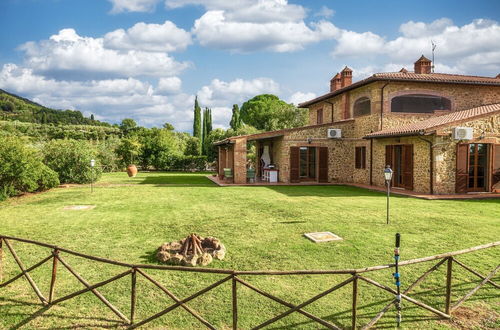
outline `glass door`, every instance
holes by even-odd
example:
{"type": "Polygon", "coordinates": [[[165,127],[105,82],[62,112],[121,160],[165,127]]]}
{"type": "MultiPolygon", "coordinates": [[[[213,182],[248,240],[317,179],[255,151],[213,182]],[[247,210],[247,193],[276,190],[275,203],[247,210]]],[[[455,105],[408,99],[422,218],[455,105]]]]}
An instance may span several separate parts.
{"type": "Polygon", "coordinates": [[[469,144],[468,174],[468,186],[467,184],[468,191],[486,191],[487,183],[487,168],[488,148],[488,144],[469,144]]]}
{"type": "Polygon", "coordinates": [[[310,180],[316,180],[316,147],[300,147],[300,162],[299,167],[300,179],[305,181],[310,180]]]}

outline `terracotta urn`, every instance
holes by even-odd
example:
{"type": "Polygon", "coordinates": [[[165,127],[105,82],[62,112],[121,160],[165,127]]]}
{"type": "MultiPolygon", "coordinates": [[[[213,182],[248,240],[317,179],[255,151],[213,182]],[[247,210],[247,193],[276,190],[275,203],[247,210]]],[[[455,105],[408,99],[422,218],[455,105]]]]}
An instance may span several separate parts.
{"type": "Polygon", "coordinates": [[[137,167],[134,165],[129,165],[127,168],[127,173],[129,177],[135,177],[138,171],[137,167]]]}

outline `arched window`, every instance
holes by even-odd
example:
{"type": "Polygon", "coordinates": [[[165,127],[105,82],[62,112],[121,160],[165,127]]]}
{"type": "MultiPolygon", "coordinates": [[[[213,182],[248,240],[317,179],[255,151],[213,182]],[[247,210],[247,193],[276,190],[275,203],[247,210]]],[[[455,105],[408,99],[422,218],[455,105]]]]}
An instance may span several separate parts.
{"type": "Polygon", "coordinates": [[[363,115],[367,115],[371,113],[371,103],[369,98],[367,97],[361,97],[355,101],[353,108],[353,113],[354,117],[362,116],[363,115]]]}
{"type": "Polygon", "coordinates": [[[439,96],[430,95],[422,94],[409,94],[407,95],[399,96],[392,98],[391,107],[391,112],[408,113],[432,113],[436,110],[451,110],[451,102],[449,99],[439,96]]]}

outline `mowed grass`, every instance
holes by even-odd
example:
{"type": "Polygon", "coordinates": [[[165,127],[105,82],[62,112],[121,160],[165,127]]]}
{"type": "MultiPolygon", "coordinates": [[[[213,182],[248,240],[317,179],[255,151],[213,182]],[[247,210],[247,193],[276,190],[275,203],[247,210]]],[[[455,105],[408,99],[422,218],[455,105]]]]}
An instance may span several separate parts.
{"type": "MultiPolygon", "coordinates": [[[[457,250],[500,240],[500,200],[430,201],[391,196],[391,225],[385,225],[385,194],[343,186],[216,187],[203,174],[163,173],[141,173],[131,180],[124,172],[105,175],[92,194],[89,187],[55,189],[45,193],[16,198],[0,203],[0,233],[42,241],[88,254],[132,263],[155,264],[154,251],[163,242],[180,239],[191,233],[220,238],[228,250],[224,261],[215,261],[207,267],[246,270],[344,269],[391,263],[393,259],[394,233],[402,234],[401,260],[457,250]],[[304,232],[330,231],[342,237],[342,241],[316,244],[303,237],[304,232]],[[93,210],[77,211],[62,210],[66,205],[97,205],[93,210]],[[138,185],[117,186],[131,183],[138,185]]],[[[79,327],[90,328],[122,326],[115,315],[89,292],[44,311],[24,278],[6,287],[0,288],[0,327],[53,328],[79,327]]],[[[264,290],[294,304],[299,304],[346,279],[349,275],[247,276],[241,278],[264,290]]],[[[227,282],[187,304],[218,328],[231,328],[231,283],[227,282]]],[[[238,285],[239,328],[248,329],[289,309],[238,285]]],[[[341,327],[350,327],[352,285],[348,285],[304,308],[310,312],[341,327]]],[[[184,298],[226,276],[177,271],[146,271],[180,297],[184,298]]],[[[484,327],[499,328],[500,292],[488,283],[465,303],[463,313],[483,315],[474,320],[484,327]]],[[[138,275],[136,322],[168,307],[174,301],[138,275]]],[[[358,325],[364,325],[392,299],[390,294],[360,281],[358,304],[358,325]]],[[[444,309],[446,266],[441,266],[409,295],[440,309],[444,309]]],[[[89,283],[98,283],[127,269],[61,254],[89,283]]],[[[403,308],[403,328],[422,329],[452,328],[454,324],[440,320],[430,313],[404,301],[403,308]]],[[[128,316],[130,308],[130,275],[97,290],[128,316]]],[[[202,324],[184,310],[179,308],[145,326],[153,328],[203,328],[202,324]]],[[[497,247],[456,258],[485,275],[498,265],[500,254],[497,247]]],[[[454,302],[479,283],[480,279],[454,265],[453,292],[454,302]]],[[[27,268],[48,255],[51,251],[13,241],[14,247],[27,268]]],[[[305,328],[316,329],[321,326],[296,312],[270,325],[271,329],[305,328]]],[[[59,264],[55,298],[61,297],[84,287],[59,264]]],[[[436,262],[401,268],[403,289],[436,262]]],[[[44,294],[48,296],[51,268],[50,262],[31,273],[44,294]]],[[[393,288],[392,270],[382,270],[365,275],[393,288]]],[[[18,273],[17,264],[6,250],[4,280],[18,273]]],[[[392,308],[378,323],[379,327],[395,327],[395,314],[392,308]]]]}

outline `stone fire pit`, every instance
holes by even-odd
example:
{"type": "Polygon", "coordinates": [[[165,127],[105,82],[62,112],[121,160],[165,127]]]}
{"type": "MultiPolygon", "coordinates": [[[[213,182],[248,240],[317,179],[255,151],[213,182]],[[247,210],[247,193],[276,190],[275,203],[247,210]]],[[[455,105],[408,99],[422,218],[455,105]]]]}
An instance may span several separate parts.
{"type": "Polygon", "coordinates": [[[193,266],[200,265],[205,266],[212,262],[213,258],[220,260],[224,258],[226,250],[223,244],[216,237],[208,237],[204,238],[195,234],[191,234],[184,239],[163,244],[158,248],[156,256],[159,261],[174,265],[193,266]]]}

